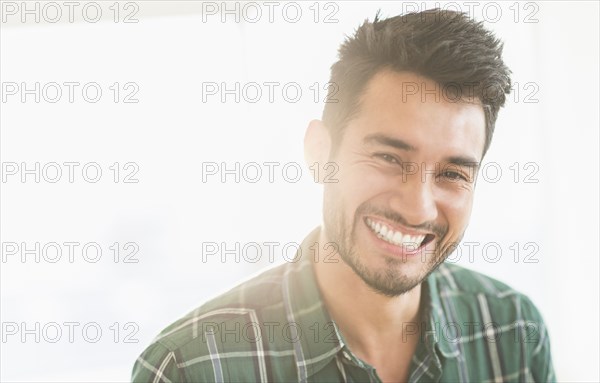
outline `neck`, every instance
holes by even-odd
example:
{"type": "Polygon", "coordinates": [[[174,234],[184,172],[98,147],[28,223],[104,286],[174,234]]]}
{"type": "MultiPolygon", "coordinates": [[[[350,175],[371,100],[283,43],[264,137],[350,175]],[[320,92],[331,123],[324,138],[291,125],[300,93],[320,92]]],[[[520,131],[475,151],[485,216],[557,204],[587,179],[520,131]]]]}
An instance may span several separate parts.
{"type": "MultiPolygon", "coordinates": [[[[419,328],[419,313],[421,290],[421,283],[405,294],[394,297],[390,297],[376,292],[372,289],[336,254],[334,262],[317,262],[313,265],[319,287],[329,314],[336,323],[348,345],[355,353],[363,355],[370,359],[393,347],[397,347],[402,343],[411,342],[420,335],[415,332],[415,325],[419,328]]],[[[319,245],[327,243],[321,230],[319,245]]]]}

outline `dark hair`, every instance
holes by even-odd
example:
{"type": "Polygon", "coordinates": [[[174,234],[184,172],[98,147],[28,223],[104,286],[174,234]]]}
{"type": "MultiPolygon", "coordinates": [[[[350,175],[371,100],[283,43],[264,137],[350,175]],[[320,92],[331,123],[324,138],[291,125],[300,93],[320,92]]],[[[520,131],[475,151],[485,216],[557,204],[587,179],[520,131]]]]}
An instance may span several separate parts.
{"type": "Polygon", "coordinates": [[[331,68],[331,83],[336,85],[330,87],[328,101],[325,105],[322,118],[332,136],[335,153],[344,128],[359,110],[361,96],[369,80],[381,70],[408,71],[430,79],[441,85],[443,90],[452,93],[452,99],[462,100],[466,97],[476,97],[481,103],[486,117],[486,135],[483,153],[487,151],[491,141],[499,109],[503,106],[511,88],[510,71],[501,58],[503,43],[480,23],[472,20],[464,13],[448,10],[433,9],[417,13],[411,13],[381,20],[378,12],[372,23],[367,20],[339,48],[339,59],[331,68]]]}

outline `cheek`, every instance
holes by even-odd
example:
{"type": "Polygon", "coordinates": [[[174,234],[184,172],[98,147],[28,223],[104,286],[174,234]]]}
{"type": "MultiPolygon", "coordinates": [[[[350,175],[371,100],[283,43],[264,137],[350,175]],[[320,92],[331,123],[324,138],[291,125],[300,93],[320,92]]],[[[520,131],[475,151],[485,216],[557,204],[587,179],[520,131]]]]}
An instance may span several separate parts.
{"type": "Polygon", "coordinates": [[[471,214],[473,201],[473,195],[472,190],[463,190],[457,189],[451,190],[438,188],[435,195],[439,210],[442,212],[448,222],[450,231],[462,233],[464,230],[469,220],[471,214]]]}
{"type": "Polygon", "coordinates": [[[387,193],[394,190],[394,188],[399,186],[395,184],[394,177],[386,176],[368,166],[356,166],[340,172],[339,182],[337,188],[340,196],[349,204],[348,208],[353,211],[362,204],[374,198],[379,195],[387,193]]]}

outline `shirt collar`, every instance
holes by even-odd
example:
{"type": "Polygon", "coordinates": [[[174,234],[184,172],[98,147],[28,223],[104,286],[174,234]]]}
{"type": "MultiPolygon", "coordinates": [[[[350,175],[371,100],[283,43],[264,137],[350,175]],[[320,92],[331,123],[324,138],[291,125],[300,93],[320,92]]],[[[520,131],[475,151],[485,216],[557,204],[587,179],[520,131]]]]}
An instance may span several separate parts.
{"type": "Polygon", "coordinates": [[[453,358],[459,356],[460,350],[456,341],[452,341],[456,337],[447,336],[447,333],[454,327],[449,324],[457,325],[448,319],[447,314],[448,308],[444,306],[442,297],[446,294],[447,287],[443,284],[439,282],[441,271],[446,269],[446,265],[443,263],[430,274],[422,283],[422,296],[424,310],[423,317],[426,325],[425,334],[422,336],[428,349],[432,349],[434,345],[445,358],[453,358]]]}
{"type": "Polygon", "coordinates": [[[344,344],[337,327],[327,312],[320,292],[317,283],[311,260],[315,249],[311,250],[311,246],[318,242],[320,228],[316,228],[305,238],[297,251],[294,261],[289,263],[286,267],[282,285],[283,300],[288,324],[295,334],[290,334],[290,340],[294,353],[300,381],[304,381],[327,365],[344,346],[344,344]]]}

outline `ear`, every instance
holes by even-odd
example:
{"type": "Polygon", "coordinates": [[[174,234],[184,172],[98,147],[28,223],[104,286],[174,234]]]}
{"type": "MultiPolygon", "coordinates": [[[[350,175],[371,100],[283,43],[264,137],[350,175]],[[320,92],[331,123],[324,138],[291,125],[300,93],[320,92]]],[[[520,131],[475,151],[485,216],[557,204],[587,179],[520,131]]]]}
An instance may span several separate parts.
{"type": "Polygon", "coordinates": [[[326,174],[323,170],[326,163],[329,159],[331,148],[331,139],[329,131],[322,121],[318,120],[312,120],[309,124],[306,131],[304,139],[304,154],[307,165],[313,174],[313,179],[317,182],[322,184],[326,174]]]}

